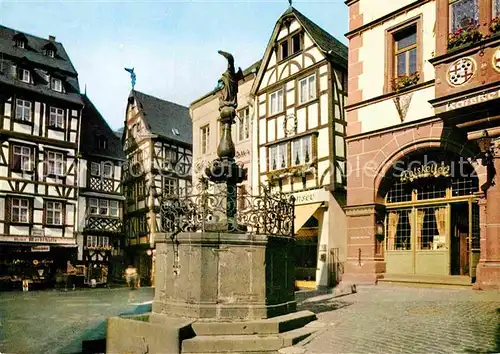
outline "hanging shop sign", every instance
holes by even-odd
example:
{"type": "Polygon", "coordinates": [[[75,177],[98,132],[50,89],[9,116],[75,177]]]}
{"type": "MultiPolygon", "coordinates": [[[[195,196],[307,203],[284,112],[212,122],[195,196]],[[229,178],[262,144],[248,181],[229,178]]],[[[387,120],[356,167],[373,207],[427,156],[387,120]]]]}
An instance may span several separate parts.
{"type": "Polygon", "coordinates": [[[430,163],[426,165],[422,165],[402,172],[400,178],[401,182],[412,182],[415,180],[424,178],[449,177],[451,169],[449,165],[445,165],[442,161],[441,164],[434,163],[430,163]]]}
{"type": "Polygon", "coordinates": [[[72,245],[77,244],[74,238],[53,237],[41,236],[40,237],[34,236],[0,236],[0,242],[20,242],[43,243],[61,244],[72,245]]]}

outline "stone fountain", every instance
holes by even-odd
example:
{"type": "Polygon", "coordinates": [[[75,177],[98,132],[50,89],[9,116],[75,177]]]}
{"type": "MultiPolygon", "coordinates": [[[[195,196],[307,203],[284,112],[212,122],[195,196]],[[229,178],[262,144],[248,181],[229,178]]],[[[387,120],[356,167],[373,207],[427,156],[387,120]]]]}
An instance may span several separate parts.
{"type": "Polygon", "coordinates": [[[273,195],[265,188],[259,196],[237,196],[237,187],[246,177],[246,170],[236,163],[234,145],[231,135],[231,129],[236,117],[238,82],[242,77],[241,69],[235,71],[233,55],[219,51],[227,59],[228,67],[220,79],[220,121],[223,129],[217,157],[205,171],[206,179],[182,197],[169,195],[164,197],[161,204],[162,232],[155,235],[156,259],[155,296],[151,313],[139,316],[109,318],[107,326],[107,353],[276,353],[279,349],[292,345],[311,334],[313,330],[304,326],[315,319],[315,315],[307,311],[297,312],[294,291],[293,227],[294,215],[294,200],[282,195],[273,195]]]}

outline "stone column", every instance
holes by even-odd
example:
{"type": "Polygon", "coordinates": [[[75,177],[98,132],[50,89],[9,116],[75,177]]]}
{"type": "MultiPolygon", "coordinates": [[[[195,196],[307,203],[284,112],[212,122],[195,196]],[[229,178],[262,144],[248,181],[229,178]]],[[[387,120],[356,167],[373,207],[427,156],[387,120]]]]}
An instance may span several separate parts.
{"type": "Polygon", "coordinates": [[[495,183],[486,191],[486,209],[485,213],[481,213],[481,217],[485,216],[485,220],[481,218],[481,248],[480,259],[477,268],[477,275],[475,289],[500,289],[500,155],[497,147],[495,156],[493,158],[494,169],[496,170],[495,183]]]}

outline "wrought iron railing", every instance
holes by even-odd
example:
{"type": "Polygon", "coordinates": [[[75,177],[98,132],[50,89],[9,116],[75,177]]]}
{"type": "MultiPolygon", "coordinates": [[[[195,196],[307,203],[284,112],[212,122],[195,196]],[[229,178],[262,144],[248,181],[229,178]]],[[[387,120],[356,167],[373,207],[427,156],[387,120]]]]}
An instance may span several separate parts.
{"type": "Polygon", "coordinates": [[[276,236],[293,237],[294,233],[294,217],[295,201],[293,196],[286,196],[282,194],[272,194],[269,189],[262,187],[260,195],[254,196],[246,194],[239,195],[234,201],[227,197],[230,192],[225,184],[217,184],[209,185],[203,182],[199,185],[182,191],[177,195],[164,195],[161,199],[161,226],[162,232],[172,233],[187,232],[207,232],[224,229],[228,232],[241,232],[276,236]]]}

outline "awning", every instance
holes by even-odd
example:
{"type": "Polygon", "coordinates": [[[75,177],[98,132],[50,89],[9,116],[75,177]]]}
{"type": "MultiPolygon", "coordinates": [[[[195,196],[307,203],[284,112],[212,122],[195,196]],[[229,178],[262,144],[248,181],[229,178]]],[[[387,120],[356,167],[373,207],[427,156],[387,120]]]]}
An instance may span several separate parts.
{"type": "Polygon", "coordinates": [[[314,204],[300,205],[296,206],[295,209],[295,221],[294,228],[295,232],[296,232],[302,228],[302,227],[316,211],[322,204],[323,203],[312,203],[314,204]]]}

